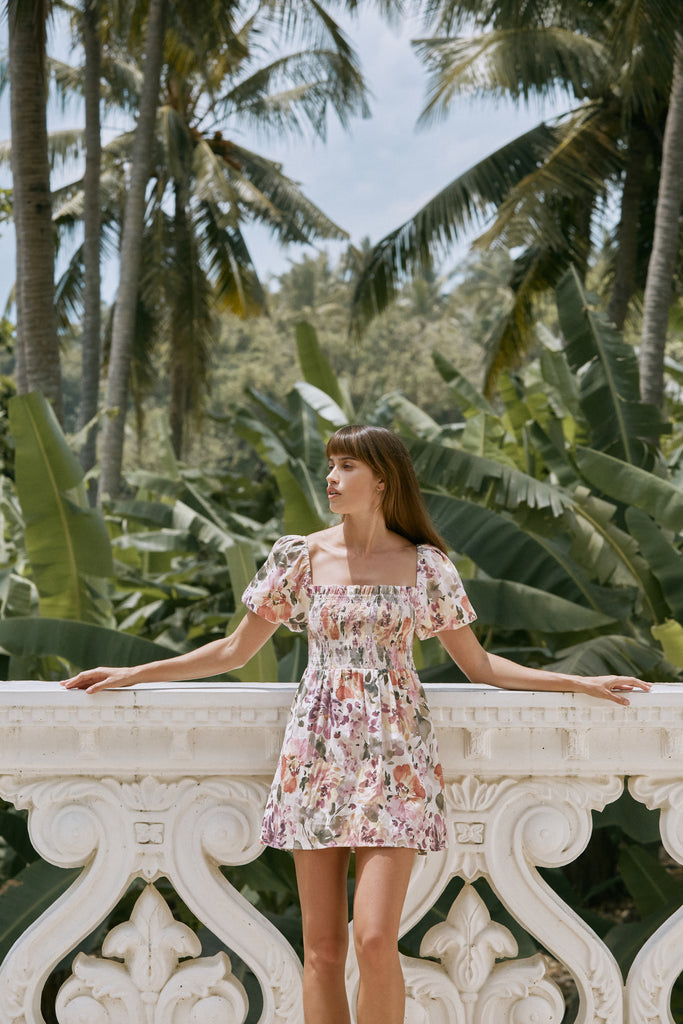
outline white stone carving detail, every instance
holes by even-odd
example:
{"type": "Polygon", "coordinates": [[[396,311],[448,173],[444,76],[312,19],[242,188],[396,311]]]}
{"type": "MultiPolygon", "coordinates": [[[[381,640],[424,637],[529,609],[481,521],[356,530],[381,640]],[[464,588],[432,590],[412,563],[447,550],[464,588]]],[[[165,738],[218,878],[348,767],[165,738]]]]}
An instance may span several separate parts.
{"type": "Polygon", "coordinates": [[[8,954],[0,968],[0,1023],[5,1024],[42,1024],[39,994],[52,968],[97,925],[121,897],[134,877],[142,877],[151,882],[165,874],[194,913],[251,967],[263,990],[263,1023],[294,1024],[301,1019],[301,963],[279,931],[231,887],[218,866],[246,863],[260,854],[259,833],[269,780],[230,777],[188,778],[166,781],[150,776],[131,781],[108,778],[17,779],[0,777],[0,795],[29,810],[32,844],[48,861],[66,867],[86,866],[77,880],[51,910],[28,929],[8,954]]]}
{"type": "Polygon", "coordinates": [[[517,943],[508,929],[492,921],[484,902],[471,885],[466,884],[452,905],[446,921],[431,928],[425,935],[419,953],[441,960],[439,965],[406,957],[402,958],[407,994],[406,1021],[410,1024],[498,1024],[505,1021],[523,1024],[560,1024],[564,1013],[564,1001],[558,987],[545,976],[545,964],[540,956],[512,962],[496,963],[499,959],[516,956],[518,950],[517,943]]]}
{"type": "Polygon", "coordinates": [[[476,997],[491,973],[495,960],[514,956],[517,952],[517,945],[510,931],[502,925],[492,922],[485,904],[472,885],[465,885],[454,902],[445,921],[432,927],[425,935],[421,943],[420,955],[439,959],[449,977],[460,993],[468,1002],[475,1001],[470,997],[476,997]]]}
{"type": "MultiPolygon", "coordinates": [[[[0,795],[28,811],[33,844],[48,861],[81,872],[71,888],[21,937],[0,966],[0,1024],[44,1024],[40,1008],[43,982],[56,963],[101,921],[134,878],[167,877],[196,916],[252,968],[263,989],[262,1024],[302,1024],[301,966],[285,939],[229,886],[219,866],[244,863],[258,856],[261,810],[274,768],[295,686],[279,684],[184,684],[109,691],[94,698],[50,683],[10,682],[0,687],[0,795]]],[[[635,798],[661,810],[662,839],[668,852],[683,864],[683,693],[679,686],[659,684],[649,694],[633,693],[628,709],[577,694],[514,692],[474,686],[427,686],[445,776],[449,849],[417,858],[401,926],[403,934],[423,917],[456,874],[471,882],[483,876],[512,915],[572,972],[581,999],[576,1024],[669,1024],[671,983],[683,968],[683,909],[674,914],[636,956],[625,991],[617,966],[601,942],[544,883],[536,867],[566,864],[580,854],[591,831],[591,811],[616,798],[627,773],[635,798]]],[[[521,965],[515,961],[495,962],[473,1005],[458,990],[441,962],[406,960],[407,1024],[548,1024],[558,1016],[557,992],[542,973],[543,964],[532,958],[521,965]]],[[[227,1017],[216,995],[204,995],[202,1024],[227,1017]]],[[[192,963],[213,978],[208,986],[230,980],[224,965],[196,959],[192,963]]],[[[87,1024],[113,1024],[101,1006],[86,1015],[87,1024]]],[[[355,963],[349,962],[349,992],[355,992],[355,963]]],[[[176,956],[174,977],[184,977],[176,956]]],[[[79,1008],[74,996],[69,1013],[79,1008]]]]}
{"type": "MultiPolygon", "coordinates": [[[[675,1024],[670,1007],[671,991],[683,965],[680,952],[683,947],[683,908],[680,908],[653,934],[636,956],[629,972],[626,985],[627,1024],[675,1024]]],[[[629,781],[629,788],[633,796],[651,809],[661,808],[660,827],[663,844],[671,856],[683,864],[683,781],[679,779],[633,777],[629,781]]]]}
{"type": "Polygon", "coordinates": [[[189,927],[174,920],[166,903],[153,885],[149,883],[136,902],[129,922],[117,926],[106,936],[102,948],[103,958],[120,957],[122,962],[79,954],[74,963],[72,975],[61,988],[56,1001],[56,1014],[60,1024],[160,1024],[194,1024],[199,1021],[209,1024],[243,1024],[249,1009],[246,993],[240,982],[232,976],[229,958],[224,952],[208,958],[179,961],[183,957],[197,958],[201,952],[201,943],[189,927]]]}

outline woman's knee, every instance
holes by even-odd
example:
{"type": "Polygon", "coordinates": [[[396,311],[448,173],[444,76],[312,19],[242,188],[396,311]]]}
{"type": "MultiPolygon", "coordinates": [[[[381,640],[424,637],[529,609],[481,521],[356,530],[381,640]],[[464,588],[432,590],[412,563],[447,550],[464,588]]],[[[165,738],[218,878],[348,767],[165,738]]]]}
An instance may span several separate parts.
{"type": "Polygon", "coordinates": [[[398,944],[395,937],[383,930],[376,927],[358,928],[354,924],[354,943],[357,960],[361,974],[367,971],[374,971],[385,972],[398,962],[398,944]]]}
{"type": "Polygon", "coordinates": [[[348,933],[342,934],[317,935],[308,939],[304,936],[304,960],[307,967],[319,974],[332,974],[344,971],[348,947],[348,933]]]}

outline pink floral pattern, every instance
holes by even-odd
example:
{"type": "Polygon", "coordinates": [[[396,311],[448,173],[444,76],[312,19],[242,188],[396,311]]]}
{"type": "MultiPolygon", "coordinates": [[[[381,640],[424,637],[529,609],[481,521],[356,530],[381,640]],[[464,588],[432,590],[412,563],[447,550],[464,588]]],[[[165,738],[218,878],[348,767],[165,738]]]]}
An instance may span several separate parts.
{"type": "Polygon", "coordinates": [[[309,660],[291,709],[279,763],[266,808],[261,837],[265,845],[290,849],[314,849],[335,846],[400,846],[422,851],[443,849],[446,841],[442,771],[427,702],[412,659],[413,635],[421,639],[471,623],[475,617],[456,568],[441,551],[429,545],[418,545],[416,586],[373,585],[319,586],[312,583],[306,537],[286,536],[277,541],[269,556],[242,596],[246,606],[269,621],[281,623],[296,631],[309,629],[309,660]]]}

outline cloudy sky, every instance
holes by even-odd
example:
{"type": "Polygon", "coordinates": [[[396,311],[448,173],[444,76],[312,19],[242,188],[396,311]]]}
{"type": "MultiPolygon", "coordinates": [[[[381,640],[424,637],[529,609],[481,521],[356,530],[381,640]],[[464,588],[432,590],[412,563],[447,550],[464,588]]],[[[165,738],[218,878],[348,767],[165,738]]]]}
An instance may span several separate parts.
{"type": "MultiPolygon", "coordinates": [[[[245,134],[235,139],[281,162],[286,173],[301,184],[306,194],[358,244],[365,235],[376,241],[416,212],[424,202],[472,164],[553,112],[535,105],[529,109],[474,99],[459,99],[446,119],[426,129],[416,129],[416,122],[425,101],[426,75],[409,42],[424,33],[417,21],[403,21],[400,26],[389,27],[374,11],[366,11],[359,19],[341,19],[359,55],[372,96],[372,118],[355,120],[347,132],[331,121],[327,142],[264,139],[245,134]]],[[[285,251],[265,231],[252,229],[247,236],[258,271],[264,277],[286,270],[289,257],[299,257],[302,248],[285,251]]],[[[4,303],[14,275],[12,227],[5,226],[0,242],[0,308],[4,303]]],[[[50,126],[77,124],[82,115],[78,107],[64,113],[53,107],[50,126]]],[[[9,98],[7,92],[0,100],[0,139],[9,138],[9,98]]],[[[58,28],[53,30],[52,49],[67,57],[68,36],[58,28]]],[[[0,49],[6,49],[7,24],[0,25],[0,49]]],[[[0,172],[0,184],[9,184],[8,171],[0,172]]],[[[116,275],[107,274],[110,284],[116,275]]],[[[463,239],[462,254],[468,247],[463,239]]]]}

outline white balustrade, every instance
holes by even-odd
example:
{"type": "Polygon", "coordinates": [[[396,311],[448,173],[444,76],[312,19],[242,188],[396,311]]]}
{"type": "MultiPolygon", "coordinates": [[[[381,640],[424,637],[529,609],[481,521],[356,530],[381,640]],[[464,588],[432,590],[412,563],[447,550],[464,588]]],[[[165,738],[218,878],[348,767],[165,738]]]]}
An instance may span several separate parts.
{"type": "MultiPolygon", "coordinates": [[[[204,958],[195,933],[172,916],[154,881],[165,876],[191,911],[254,972],[264,995],[260,1024],[302,1024],[300,962],[285,938],[229,885],[218,866],[244,864],[260,856],[259,826],[294,687],[282,684],[245,685],[167,684],[88,695],[45,682],[0,683],[0,796],[29,812],[31,839],[39,854],[55,865],[83,869],[71,887],[20,937],[0,967],[0,1024],[41,1024],[42,987],[54,967],[104,920],[136,877],[147,881],[129,920],[108,932],[100,956],[78,955],[55,1003],[59,1024],[244,1024],[249,999],[224,952],[204,958]]],[[[506,927],[492,920],[472,881],[483,876],[510,914],[572,974],[581,1001],[576,1024],[673,1024],[669,1003],[672,985],[683,968],[683,908],[662,925],[639,953],[625,982],[605,943],[545,884],[536,867],[567,865],[583,851],[591,833],[591,812],[617,799],[628,775],[631,794],[650,808],[661,808],[662,843],[673,859],[683,864],[683,688],[661,683],[649,694],[634,693],[630,709],[572,694],[543,694],[446,685],[427,687],[445,775],[449,825],[449,849],[417,858],[401,926],[404,933],[420,921],[455,875],[465,882],[445,921],[426,931],[419,958],[402,957],[408,993],[406,1024],[561,1024],[565,1002],[541,955],[516,960],[517,942],[506,927]]],[[[351,952],[346,977],[352,1002],[358,974],[351,952]]]]}

